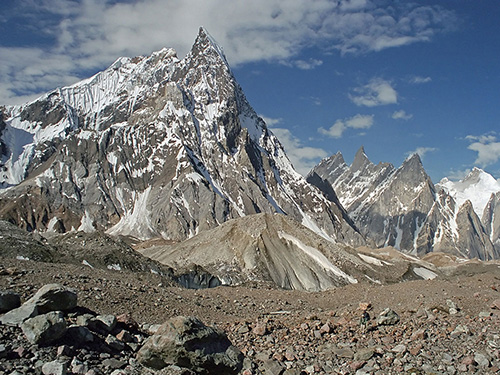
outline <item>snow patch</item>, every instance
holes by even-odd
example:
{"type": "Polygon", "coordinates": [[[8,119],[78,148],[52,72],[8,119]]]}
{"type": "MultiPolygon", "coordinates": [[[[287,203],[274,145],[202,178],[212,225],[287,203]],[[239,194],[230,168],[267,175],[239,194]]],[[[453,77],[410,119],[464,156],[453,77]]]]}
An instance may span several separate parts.
{"type": "Polygon", "coordinates": [[[107,265],[107,269],[111,270],[120,271],[123,269],[121,268],[120,264],[116,263],[117,264],[113,264],[107,265]]]}
{"type": "Polygon", "coordinates": [[[291,242],[300,249],[307,255],[319,264],[324,269],[333,273],[337,276],[345,279],[349,282],[353,284],[358,282],[356,279],[349,275],[344,272],[336,266],[331,263],[325,255],[315,248],[310,246],[306,245],[299,240],[293,236],[283,232],[279,232],[278,234],[280,238],[291,242]]]}
{"type": "Polygon", "coordinates": [[[426,280],[431,280],[437,277],[438,275],[432,271],[428,270],[427,268],[419,267],[415,267],[413,270],[415,274],[422,278],[426,280]]]}
{"type": "Polygon", "coordinates": [[[95,226],[94,228],[92,217],[91,219],[90,215],[87,210],[86,210],[81,220],[81,223],[77,231],[82,231],[87,233],[91,233],[96,231],[95,226]]]}

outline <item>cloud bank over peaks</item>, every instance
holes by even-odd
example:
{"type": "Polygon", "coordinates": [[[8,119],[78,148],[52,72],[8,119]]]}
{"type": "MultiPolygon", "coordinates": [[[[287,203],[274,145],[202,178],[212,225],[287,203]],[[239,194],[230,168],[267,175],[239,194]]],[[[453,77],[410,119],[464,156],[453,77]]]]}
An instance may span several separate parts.
{"type": "Polygon", "coordinates": [[[408,157],[417,153],[422,161],[425,157],[427,153],[434,152],[438,150],[437,148],[429,147],[418,147],[413,151],[407,152],[405,155],[408,157]]]}
{"type": "Polygon", "coordinates": [[[363,86],[354,88],[349,95],[351,101],[358,106],[372,107],[393,104],[397,104],[398,100],[398,95],[396,91],[392,86],[391,82],[385,80],[381,78],[372,78],[369,83],[363,86]]]}
{"type": "Polygon", "coordinates": [[[326,52],[338,51],[342,54],[363,54],[418,42],[430,41],[436,34],[452,29],[457,22],[455,13],[436,5],[419,5],[414,3],[364,0],[333,1],[329,0],[301,1],[259,0],[245,1],[223,0],[185,0],[181,1],[147,0],[86,0],[78,1],[56,0],[18,0],[10,5],[8,16],[16,22],[31,26],[26,33],[22,51],[3,45],[0,57],[0,103],[19,102],[18,96],[44,92],[59,86],[68,84],[106,67],[119,57],[145,55],[165,47],[174,47],[181,58],[190,49],[199,26],[204,25],[222,46],[232,67],[251,62],[283,62],[300,69],[312,69],[322,64],[320,59],[307,60],[298,56],[306,48],[318,48],[326,52]],[[45,42],[40,44],[40,34],[45,42]],[[54,72],[48,77],[46,72],[54,72]]]}
{"type": "Polygon", "coordinates": [[[319,133],[333,138],[341,138],[343,134],[346,130],[350,128],[355,129],[368,129],[373,125],[374,121],[374,115],[364,115],[358,114],[349,118],[336,120],[334,124],[328,129],[320,128],[318,130],[319,133]]]}

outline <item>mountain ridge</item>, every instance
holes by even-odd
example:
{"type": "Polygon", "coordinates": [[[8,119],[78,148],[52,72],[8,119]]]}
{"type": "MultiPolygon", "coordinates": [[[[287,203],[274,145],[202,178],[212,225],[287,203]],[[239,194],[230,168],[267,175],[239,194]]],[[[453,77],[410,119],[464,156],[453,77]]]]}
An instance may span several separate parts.
{"type": "MultiPolygon", "coordinates": [[[[347,165],[340,152],[323,160],[313,169],[308,177],[309,182],[314,183],[310,176],[316,174],[328,182],[336,193],[339,200],[360,231],[377,247],[393,246],[399,250],[421,256],[434,251],[442,251],[466,258],[497,259],[500,255],[498,233],[496,229],[498,220],[493,213],[497,206],[494,197],[486,196],[490,201],[488,215],[477,214],[465,191],[464,186],[470,189],[469,194],[474,194],[475,189],[484,190],[480,183],[487,180],[492,187],[492,177],[476,168],[465,182],[452,183],[448,180],[443,180],[441,184],[434,185],[425,170],[419,156],[415,154],[409,156],[398,169],[388,163],[373,164],[367,157],[362,146],[358,151],[351,166],[347,165]],[[457,202],[455,198],[460,191],[465,198],[457,202]]],[[[478,194],[486,206],[484,194],[478,194]]]]}
{"type": "Polygon", "coordinates": [[[117,59],[109,68],[84,81],[51,92],[23,106],[5,107],[2,111],[5,125],[0,137],[6,145],[2,158],[4,172],[1,182],[4,188],[0,194],[0,216],[26,229],[43,231],[106,230],[111,234],[131,235],[142,240],[158,236],[174,240],[182,240],[234,218],[261,212],[285,214],[326,237],[356,244],[364,243],[362,236],[343,217],[343,208],[326,198],[294,170],[281,144],[251,107],[230,69],[222,49],[201,27],[192,49],[183,59],[179,59],[173,49],[166,48],[147,56],[117,59]]]}

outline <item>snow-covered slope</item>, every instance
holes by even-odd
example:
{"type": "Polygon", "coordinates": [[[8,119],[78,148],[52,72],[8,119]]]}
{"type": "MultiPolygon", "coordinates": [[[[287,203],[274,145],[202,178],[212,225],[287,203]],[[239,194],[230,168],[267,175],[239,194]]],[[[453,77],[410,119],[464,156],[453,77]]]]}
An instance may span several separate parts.
{"type": "Polygon", "coordinates": [[[261,212],[285,214],[324,236],[351,243],[362,243],[363,239],[345,218],[345,212],[340,205],[327,199],[294,170],[278,140],[250,106],[230,69],[220,47],[202,27],[193,46],[185,58],[179,59],[173,49],[164,49],[149,56],[119,59],[106,70],[74,85],[55,90],[30,103],[21,106],[0,108],[1,172],[0,216],[30,230],[68,231],[74,229],[89,231],[106,230],[112,234],[130,235],[143,239],[159,236],[169,239],[182,240],[234,218],[261,212]]]}
{"type": "Polygon", "coordinates": [[[418,155],[412,155],[397,169],[390,164],[382,163],[375,165],[369,161],[362,147],[357,153],[350,167],[346,164],[340,153],[322,161],[311,173],[307,180],[314,183],[310,176],[316,175],[329,182],[358,229],[378,247],[392,246],[399,250],[421,256],[431,251],[443,251],[463,257],[486,259],[495,259],[500,257],[500,248],[493,245],[498,239],[498,231],[494,229],[497,224],[493,223],[496,204],[494,200],[490,204],[490,215],[482,215],[493,219],[482,223],[469,200],[463,198],[473,198],[477,207],[484,207],[490,198],[489,190],[495,184],[476,169],[467,181],[456,184],[445,181],[449,186],[454,187],[455,195],[441,185],[434,185],[425,171],[418,155]]]}
{"type": "Polygon", "coordinates": [[[442,179],[436,186],[438,189],[441,188],[445,189],[449,195],[453,197],[458,205],[460,206],[468,200],[472,203],[475,213],[481,218],[484,210],[492,194],[500,192],[500,181],[481,169],[474,167],[472,171],[462,180],[453,182],[447,178],[442,179]]]}

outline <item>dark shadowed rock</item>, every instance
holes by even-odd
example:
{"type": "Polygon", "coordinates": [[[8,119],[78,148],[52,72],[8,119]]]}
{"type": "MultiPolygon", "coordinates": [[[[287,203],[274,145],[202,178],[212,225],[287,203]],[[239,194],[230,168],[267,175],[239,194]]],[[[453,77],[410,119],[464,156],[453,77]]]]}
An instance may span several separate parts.
{"type": "Polygon", "coordinates": [[[25,303],[35,304],[38,308],[39,313],[45,313],[51,311],[62,311],[69,310],[77,306],[77,294],[72,290],[60,284],[48,284],[40,288],[32,298],[25,303]]]}
{"type": "Polygon", "coordinates": [[[27,320],[20,326],[29,341],[33,344],[45,345],[56,341],[64,335],[66,331],[66,322],[62,312],[49,312],[49,313],[37,316],[27,320]]]}
{"type": "Polygon", "coordinates": [[[18,294],[11,291],[0,291],[0,313],[4,313],[19,307],[21,304],[20,296],[18,294]]]}
{"type": "Polygon", "coordinates": [[[151,368],[160,369],[172,365],[189,368],[200,374],[236,374],[242,367],[243,356],[239,350],[231,344],[225,333],[215,328],[206,326],[199,320],[193,317],[178,316],[169,320],[162,325],[156,334],[150,337],[139,351],[137,357],[139,362],[151,368]]]}

